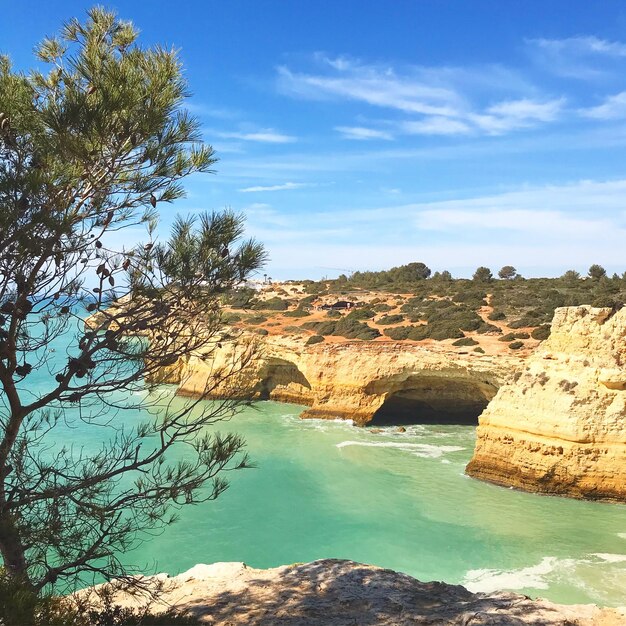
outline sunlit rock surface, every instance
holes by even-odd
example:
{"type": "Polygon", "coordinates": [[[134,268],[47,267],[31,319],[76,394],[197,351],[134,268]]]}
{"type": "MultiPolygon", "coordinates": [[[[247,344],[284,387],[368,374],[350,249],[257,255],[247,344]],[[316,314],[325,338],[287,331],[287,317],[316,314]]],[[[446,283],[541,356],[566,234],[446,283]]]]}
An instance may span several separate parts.
{"type": "MultiPolygon", "coordinates": [[[[480,355],[475,353],[459,354],[455,352],[389,342],[384,343],[359,341],[305,346],[305,339],[273,336],[259,341],[259,352],[253,361],[238,375],[227,378],[227,384],[211,390],[208,396],[220,396],[232,389],[254,398],[304,404],[311,407],[301,416],[305,418],[352,419],[356,424],[364,425],[377,420],[392,419],[395,423],[429,421],[459,423],[476,423],[478,416],[505,380],[509,379],[521,362],[518,357],[480,355]]],[[[180,395],[202,395],[213,371],[230,371],[239,358],[240,345],[225,345],[205,360],[193,357],[176,372],[180,395]]]]}
{"type": "Polygon", "coordinates": [[[540,492],[619,501],[626,501],[626,308],[616,312],[610,309],[581,306],[556,309],[552,327],[552,334],[529,359],[511,383],[502,387],[481,416],[475,453],[467,468],[469,475],[499,484],[540,492]]]}

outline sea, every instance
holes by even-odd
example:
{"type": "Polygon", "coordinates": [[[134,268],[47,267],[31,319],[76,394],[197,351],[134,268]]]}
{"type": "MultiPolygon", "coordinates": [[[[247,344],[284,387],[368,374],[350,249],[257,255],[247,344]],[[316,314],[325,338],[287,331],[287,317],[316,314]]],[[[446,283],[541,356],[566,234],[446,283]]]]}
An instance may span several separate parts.
{"type": "MultiPolygon", "coordinates": [[[[228,473],[229,489],[216,500],[181,508],[178,521],[156,535],[145,537],[137,548],[119,556],[125,564],[149,574],[159,572],[178,574],[198,564],[240,560],[255,569],[327,558],[348,559],[401,571],[424,581],[433,580],[462,585],[475,592],[509,590],[562,603],[595,603],[607,606],[626,605],[626,505],[584,501],[525,493],[471,479],[463,472],[476,442],[474,425],[413,424],[406,427],[362,428],[342,420],[300,420],[301,406],[260,401],[208,429],[237,433],[244,436],[254,468],[228,473]]],[[[53,446],[72,445],[86,453],[98,450],[120,424],[129,429],[150,417],[135,409],[118,411],[95,426],[80,417],[76,408],[68,408],[65,418],[48,437],[53,446]]],[[[46,365],[27,377],[29,393],[35,396],[49,388],[55,372],[67,358],[67,338],[61,337],[47,348],[46,365]]],[[[158,390],[176,405],[186,400],[174,398],[175,388],[165,386],[158,390]]],[[[187,454],[183,449],[175,449],[169,459],[187,454]]]]}

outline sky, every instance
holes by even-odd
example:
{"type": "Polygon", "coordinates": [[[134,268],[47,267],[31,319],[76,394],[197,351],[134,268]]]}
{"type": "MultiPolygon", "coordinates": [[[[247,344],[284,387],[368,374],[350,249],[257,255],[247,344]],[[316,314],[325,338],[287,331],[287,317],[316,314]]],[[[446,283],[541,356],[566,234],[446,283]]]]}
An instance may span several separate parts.
{"type": "MultiPolygon", "coordinates": [[[[434,270],[450,270],[454,276],[469,276],[479,264],[496,270],[509,263],[525,276],[558,276],[571,267],[584,273],[592,263],[601,263],[610,273],[626,271],[626,25],[626,2],[609,0],[471,0],[212,0],[120,1],[105,4],[141,29],[140,43],[178,48],[193,95],[187,105],[201,121],[205,138],[219,156],[215,174],[195,175],[186,180],[187,198],[162,208],[161,234],[165,236],[175,214],[231,208],[246,215],[248,233],[264,243],[271,258],[264,272],[276,279],[316,278],[422,261],[434,270]]],[[[71,17],[83,17],[92,3],[76,1],[19,2],[0,0],[0,51],[9,54],[18,69],[33,67],[33,46],[71,17]]]]}

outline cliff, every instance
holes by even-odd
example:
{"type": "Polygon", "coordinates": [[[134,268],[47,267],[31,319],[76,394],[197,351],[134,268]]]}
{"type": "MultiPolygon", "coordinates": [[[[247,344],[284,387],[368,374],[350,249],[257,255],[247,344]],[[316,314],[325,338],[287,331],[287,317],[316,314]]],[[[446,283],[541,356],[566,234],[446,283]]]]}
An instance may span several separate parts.
{"type": "Polygon", "coordinates": [[[581,306],[557,309],[552,324],[552,334],[528,360],[511,382],[500,389],[480,418],[474,455],[467,468],[468,475],[495,483],[543,493],[562,494],[576,497],[624,501],[626,492],[626,308],[615,312],[610,309],[581,306]]]}
{"type": "Polygon", "coordinates": [[[364,425],[392,413],[397,419],[415,422],[421,418],[451,421],[476,420],[478,415],[521,362],[518,357],[499,357],[431,350],[420,346],[395,343],[369,343],[360,341],[305,346],[305,339],[275,336],[263,338],[259,343],[258,351],[245,368],[227,378],[227,385],[207,391],[205,387],[213,372],[232,371],[244,352],[249,353],[249,345],[229,344],[204,356],[193,357],[170,373],[168,380],[179,384],[178,394],[218,396],[237,392],[248,397],[303,404],[311,407],[301,415],[305,418],[351,418],[357,425],[364,425]]]}
{"type": "MultiPolygon", "coordinates": [[[[626,624],[626,613],[620,609],[601,609],[592,605],[563,606],[540,600],[534,601],[525,596],[504,592],[474,594],[461,587],[438,582],[423,583],[405,574],[348,561],[328,559],[264,570],[248,568],[244,563],[218,563],[211,565],[198,565],[173,579],[163,574],[143,581],[163,588],[158,601],[152,608],[155,613],[171,607],[188,611],[203,623],[219,626],[346,626],[350,625],[407,626],[431,625],[452,626],[493,626],[507,624],[519,626],[622,626],[626,624]]],[[[140,596],[116,592],[114,602],[126,606],[143,607],[147,601],[140,596]]]]}

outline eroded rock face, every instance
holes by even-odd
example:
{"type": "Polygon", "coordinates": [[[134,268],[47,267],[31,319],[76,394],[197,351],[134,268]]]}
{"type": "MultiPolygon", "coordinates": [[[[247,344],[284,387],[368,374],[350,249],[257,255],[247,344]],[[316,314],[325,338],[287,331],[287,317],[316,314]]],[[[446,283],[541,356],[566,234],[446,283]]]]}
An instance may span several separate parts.
{"type": "MultiPolygon", "coordinates": [[[[601,609],[593,605],[559,605],[509,592],[471,593],[463,587],[437,582],[423,583],[405,574],[345,560],[327,559],[309,563],[290,565],[265,570],[249,568],[243,563],[218,563],[211,565],[198,565],[173,579],[163,574],[144,581],[163,587],[158,600],[151,608],[156,613],[171,607],[188,611],[203,623],[218,626],[351,626],[355,625],[400,626],[438,625],[443,626],[502,626],[506,624],[518,626],[618,626],[626,624],[625,612],[620,609],[601,609]]],[[[115,603],[138,608],[146,605],[145,597],[117,592],[113,598],[115,603]]]]}
{"type": "MultiPolygon", "coordinates": [[[[305,346],[302,338],[267,337],[260,343],[260,353],[238,376],[230,377],[229,385],[249,397],[304,404],[311,407],[302,414],[304,418],[352,419],[356,424],[365,425],[385,412],[384,403],[392,403],[391,411],[398,415],[404,410],[406,421],[419,421],[421,415],[433,421],[476,419],[500,386],[512,375],[521,362],[518,357],[493,357],[474,354],[460,355],[443,351],[435,351],[414,345],[358,342],[305,346]]],[[[201,395],[214,369],[227,368],[237,361],[239,346],[230,346],[216,352],[207,360],[193,357],[177,372],[180,395],[201,395]]],[[[218,396],[224,393],[224,388],[218,387],[206,395],[218,396]]]]}
{"type": "Polygon", "coordinates": [[[556,309],[552,327],[552,334],[528,360],[512,382],[502,387],[481,416],[474,456],[466,469],[469,475],[499,484],[518,487],[526,490],[578,497],[622,501],[626,500],[626,308],[615,312],[610,309],[581,306],[556,309]]]}

